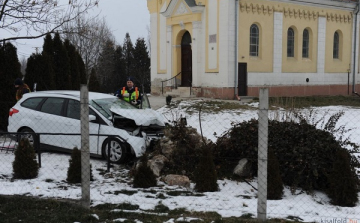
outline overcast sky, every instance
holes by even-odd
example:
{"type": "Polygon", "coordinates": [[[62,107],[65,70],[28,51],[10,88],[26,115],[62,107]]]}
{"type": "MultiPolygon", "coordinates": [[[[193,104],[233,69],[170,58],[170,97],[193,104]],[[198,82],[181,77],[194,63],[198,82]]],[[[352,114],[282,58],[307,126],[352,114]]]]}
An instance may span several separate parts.
{"type": "MultiPolygon", "coordinates": [[[[103,16],[106,20],[109,27],[113,32],[116,39],[117,44],[122,44],[124,40],[126,32],[129,33],[133,43],[135,43],[136,39],[140,37],[147,39],[148,33],[148,29],[146,28],[150,26],[150,17],[149,12],[147,8],[147,0],[100,0],[99,5],[92,13],[96,14],[100,13],[99,17],[102,18],[103,16]]],[[[36,40],[29,40],[17,41],[16,46],[18,49],[19,61],[24,57],[27,59],[32,53],[36,52],[36,47],[40,47],[40,52],[43,44],[43,38],[40,38],[36,40]]]]}

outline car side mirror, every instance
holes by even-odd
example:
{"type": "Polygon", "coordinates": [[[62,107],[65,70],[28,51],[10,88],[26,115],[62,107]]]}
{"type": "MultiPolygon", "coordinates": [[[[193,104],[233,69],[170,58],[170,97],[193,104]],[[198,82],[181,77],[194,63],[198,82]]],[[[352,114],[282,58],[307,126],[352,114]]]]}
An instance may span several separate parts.
{"type": "Polygon", "coordinates": [[[95,121],[96,120],[96,116],[92,115],[89,115],[89,121],[92,122],[90,121],[95,121]]]}

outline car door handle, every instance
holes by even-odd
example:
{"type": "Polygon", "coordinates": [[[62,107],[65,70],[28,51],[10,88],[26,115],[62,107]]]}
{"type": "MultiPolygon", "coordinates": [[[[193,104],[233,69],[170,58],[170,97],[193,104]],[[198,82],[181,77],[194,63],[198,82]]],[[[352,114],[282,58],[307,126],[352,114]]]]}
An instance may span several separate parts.
{"type": "Polygon", "coordinates": [[[64,123],[68,126],[72,126],[73,124],[70,122],[69,122],[64,123]]]}
{"type": "Polygon", "coordinates": [[[40,116],[35,116],[35,119],[42,119],[42,117],[40,116]]]}

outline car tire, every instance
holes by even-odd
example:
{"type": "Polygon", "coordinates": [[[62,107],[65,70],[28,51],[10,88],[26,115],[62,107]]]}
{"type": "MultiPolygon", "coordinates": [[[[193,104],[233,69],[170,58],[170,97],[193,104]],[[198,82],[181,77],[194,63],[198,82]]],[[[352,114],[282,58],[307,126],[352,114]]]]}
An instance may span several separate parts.
{"type": "Polygon", "coordinates": [[[35,135],[31,134],[35,132],[31,129],[29,128],[24,128],[22,129],[18,132],[23,133],[30,133],[28,134],[19,134],[18,137],[18,141],[19,143],[22,138],[27,138],[32,146],[34,146],[34,136],[35,135]]]}
{"type": "Polygon", "coordinates": [[[115,139],[107,139],[103,144],[102,148],[102,152],[103,156],[107,161],[108,157],[108,146],[109,140],[110,140],[110,162],[113,163],[121,164],[126,162],[125,161],[127,156],[127,145],[123,142],[119,141],[121,140],[115,139]]]}

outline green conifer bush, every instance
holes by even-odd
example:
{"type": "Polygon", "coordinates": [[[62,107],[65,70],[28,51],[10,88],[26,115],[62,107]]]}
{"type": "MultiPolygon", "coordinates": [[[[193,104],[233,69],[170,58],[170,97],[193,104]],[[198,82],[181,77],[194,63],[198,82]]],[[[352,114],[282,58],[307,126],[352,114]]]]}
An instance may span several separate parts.
{"type": "Polygon", "coordinates": [[[217,176],[215,167],[212,154],[212,147],[213,143],[208,145],[203,145],[201,149],[202,153],[198,165],[196,169],[194,181],[195,183],[195,190],[199,192],[213,192],[218,191],[219,188],[217,182],[217,176]]]}
{"type": "Polygon", "coordinates": [[[37,177],[39,168],[38,164],[36,160],[35,150],[34,149],[27,138],[22,138],[19,143],[15,151],[15,159],[13,163],[13,177],[17,179],[32,179],[37,177]]]}
{"type": "Polygon", "coordinates": [[[267,199],[272,200],[279,200],[282,198],[284,186],[283,187],[283,182],[281,178],[280,172],[280,168],[278,160],[275,155],[272,149],[271,148],[268,152],[268,163],[267,184],[267,199]]]}
{"type": "Polygon", "coordinates": [[[157,186],[157,180],[155,175],[148,165],[147,166],[148,160],[148,158],[146,154],[144,154],[141,158],[139,167],[135,170],[134,175],[133,183],[133,187],[138,188],[148,188],[157,186]]]}
{"type": "MultiPolygon", "coordinates": [[[[324,192],[331,191],[336,193],[334,189],[329,190],[329,187],[335,187],[336,183],[331,183],[330,174],[335,174],[332,167],[335,162],[340,162],[336,168],[354,172],[356,167],[359,167],[359,162],[351,156],[350,151],[358,151],[358,146],[341,137],[337,139],[333,135],[346,133],[346,131],[341,125],[338,129],[336,122],[341,116],[341,112],[329,118],[322,130],[309,123],[303,118],[299,116],[297,121],[284,121],[270,120],[268,127],[269,131],[268,140],[268,146],[270,151],[272,149],[279,163],[281,178],[284,184],[294,188],[301,188],[305,191],[310,193],[315,190],[319,190],[324,192]],[[345,155],[337,156],[339,150],[348,154],[350,161],[344,160],[345,155]]],[[[243,158],[247,158],[253,167],[252,172],[253,177],[257,175],[258,143],[258,121],[254,119],[234,124],[231,129],[218,138],[214,151],[215,165],[219,167],[218,174],[219,178],[230,177],[239,160],[243,158]]],[[[348,174],[347,181],[359,183],[359,179],[353,174],[348,174]]],[[[342,203],[352,203],[347,201],[342,203]]],[[[351,187],[349,182],[348,187],[351,187]]]]}
{"type": "Polygon", "coordinates": [[[332,170],[329,176],[329,180],[330,186],[329,184],[328,194],[333,204],[341,206],[351,207],[355,206],[358,200],[358,194],[357,187],[356,174],[352,168],[351,170],[350,163],[351,158],[346,150],[339,150],[336,154],[337,159],[334,163],[332,170]]]}
{"type": "MultiPolygon", "coordinates": [[[[75,146],[72,152],[71,157],[69,160],[69,166],[67,174],[67,182],[72,183],[81,183],[82,180],[81,179],[82,172],[81,171],[81,150],[80,150],[76,147],[75,146]]],[[[90,167],[90,179],[92,182],[93,178],[91,167],[91,164],[90,167]]]]}
{"type": "Polygon", "coordinates": [[[19,61],[16,47],[9,41],[8,42],[4,42],[0,44],[0,71],[1,83],[0,94],[2,99],[0,109],[0,130],[7,131],[9,109],[16,103],[14,87],[14,82],[17,77],[22,77],[21,70],[21,66],[19,61]]]}
{"type": "MultiPolygon", "coordinates": [[[[194,180],[195,170],[199,162],[199,158],[201,155],[201,144],[203,143],[201,140],[201,136],[198,134],[196,129],[187,127],[183,123],[179,123],[174,125],[167,128],[165,132],[165,137],[169,139],[174,143],[174,147],[172,155],[171,153],[170,161],[165,163],[165,165],[161,172],[164,174],[173,174],[184,175],[188,176],[190,180],[194,180]]],[[[161,153],[162,149],[159,143],[154,146],[155,153],[161,153]]]]}

